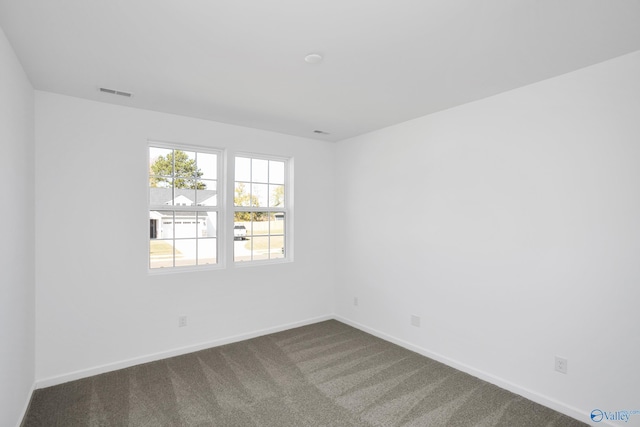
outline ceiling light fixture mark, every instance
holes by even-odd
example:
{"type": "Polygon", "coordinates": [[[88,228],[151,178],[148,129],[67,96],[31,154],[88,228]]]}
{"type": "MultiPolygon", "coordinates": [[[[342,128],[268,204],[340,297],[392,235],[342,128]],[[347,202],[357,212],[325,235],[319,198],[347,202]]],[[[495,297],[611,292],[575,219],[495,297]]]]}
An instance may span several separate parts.
{"type": "Polygon", "coordinates": [[[323,59],[323,58],[320,54],[314,53],[307,55],[304,59],[307,63],[314,64],[320,63],[323,59]]]}

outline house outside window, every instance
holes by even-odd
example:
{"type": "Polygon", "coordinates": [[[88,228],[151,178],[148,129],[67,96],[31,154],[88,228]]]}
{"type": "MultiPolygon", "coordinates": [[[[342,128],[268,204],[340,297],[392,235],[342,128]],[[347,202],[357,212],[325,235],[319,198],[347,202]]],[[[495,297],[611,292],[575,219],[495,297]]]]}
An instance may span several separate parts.
{"type": "Polygon", "coordinates": [[[192,149],[152,142],[149,148],[149,220],[150,224],[149,247],[149,268],[153,270],[170,267],[198,267],[216,265],[218,261],[218,236],[219,208],[218,195],[220,151],[205,151],[201,148],[192,149]]]}
{"type": "Polygon", "coordinates": [[[149,225],[149,270],[159,272],[221,267],[231,260],[233,265],[255,265],[292,260],[292,234],[291,159],[253,154],[229,154],[229,191],[233,191],[233,199],[223,197],[225,152],[219,150],[150,141],[148,169],[149,225]]]}

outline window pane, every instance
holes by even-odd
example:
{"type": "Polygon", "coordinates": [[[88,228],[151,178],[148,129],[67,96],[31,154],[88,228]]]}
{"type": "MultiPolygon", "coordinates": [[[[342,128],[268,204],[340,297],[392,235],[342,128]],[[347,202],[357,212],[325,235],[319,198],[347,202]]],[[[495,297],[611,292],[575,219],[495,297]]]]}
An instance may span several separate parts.
{"type": "Polygon", "coordinates": [[[252,244],[251,238],[247,240],[234,240],[234,261],[238,262],[241,261],[251,261],[251,242],[252,244]]]}
{"type": "Polygon", "coordinates": [[[174,188],[174,195],[173,204],[176,206],[194,206],[196,199],[196,190],[192,189],[184,189],[174,188]]]}
{"type": "Polygon", "coordinates": [[[173,158],[174,162],[174,177],[180,177],[191,178],[195,177],[196,165],[196,153],[191,151],[174,150],[173,158]]]}
{"type": "Polygon", "coordinates": [[[195,152],[178,150],[174,150],[174,187],[178,190],[182,190],[189,189],[194,190],[196,187],[196,178],[198,174],[196,165],[195,152]]]}
{"type": "Polygon", "coordinates": [[[197,153],[197,166],[199,173],[201,179],[206,179],[217,180],[217,155],[208,153],[197,153]]]}
{"type": "Polygon", "coordinates": [[[284,162],[280,161],[269,161],[269,183],[274,184],[284,184],[284,162]]]}
{"type": "Polygon", "coordinates": [[[196,249],[197,239],[178,239],[174,241],[175,249],[175,266],[189,266],[196,265],[196,249]]]}
{"type": "Polygon", "coordinates": [[[173,267],[173,240],[167,240],[151,239],[149,246],[149,267],[153,269],[156,268],[173,267]]]}
{"type": "Polygon", "coordinates": [[[173,184],[173,179],[169,177],[151,176],[150,175],[149,182],[149,187],[152,188],[172,188],[173,184]]]}
{"type": "Polygon", "coordinates": [[[217,237],[217,212],[207,212],[205,213],[198,213],[198,238],[206,238],[217,237]]]}
{"type": "Polygon", "coordinates": [[[207,180],[198,181],[196,196],[196,201],[197,205],[204,206],[217,206],[217,181],[207,180]]]}
{"type": "Polygon", "coordinates": [[[174,234],[175,238],[197,238],[197,217],[196,212],[175,212],[174,230],[174,234]]]}
{"type": "Polygon", "coordinates": [[[173,150],[169,149],[153,147],[149,147],[149,174],[159,176],[172,176],[173,174],[172,159],[173,155],[172,154],[173,150]]]}
{"type": "Polygon", "coordinates": [[[253,212],[252,233],[254,235],[268,235],[269,231],[269,227],[268,214],[267,212],[253,212]]]}
{"type": "Polygon", "coordinates": [[[236,157],[235,162],[235,181],[244,181],[248,182],[251,181],[251,159],[242,157],[236,157]]]}
{"type": "Polygon", "coordinates": [[[285,252],[285,245],[284,236],[271,236],[270,241],[270,259],[277,259],[284,258],[285,252]]]}
{"type": "Polygon", "coordinates": [[[198,239],[198,259],[197,261],[198,265],[213,264],[217,264],[217,257],[216,238],[207,238],[205,239],[198,239]]]}
{"type": "Polygon", "coordinates": [[[155,221],[156,233],[156,239],[173,239],[173,229],[174,225],[173,212],[171,211],[150,211],[150,221],[153,222],[155,221]]]}
{"type": "Polygon", "coordinates": [[[151,206],[164,205],[173,205],[173,198],[172,178],[166,178],[150,177],[149,182],[149,201],[151,206]]]}
{"type": "Polygon", "coordinates": [[[284,185],[269,185],[269,207],[285,207],[284,189],[284,185]]]}
{"type": "Polygon", "coordinates": [[[195,185],[195,189],[198,191],[215,191],[217,187],[217,181],[215,180],[210,180],[198,179],[195,185]]]}
{"type": "Polygon", "coordinates": [[[251,206],[250,184],[246,184],[242,182],[235,182],[234,201],[234,206],[251,206]]]}
{"type": "Polygon", "coordinates": [[[268,171],[269,163],[267,160],[257,159],[252,159],[252,174],[251,181],[254,182],[268,183],[268,171]]]}
{"type": "Polygon", "coordinates": [[[252,237],[252,260],[262,260],[269,259],[269,239],[268,235],[263,237],[252,237]]]}
{"type": "Polygon", "coordinates": [[[250,230],[252,217],[252,213],[250,212],[239,211],[234,213],[234,221],[235,225],[237,225],[241,224],[246,226],[248,235],[249,234],[251,234],[250,230]]]}
{"type": "Polygon", "coordinates": [[[284,234],[285,228],[285,213],[272,213],[270,217],[270,223],[269,227],[271,235],[278,234],[284,234]]]}
{"type": "Polygon", "coordinates": [[[267,207],[268,195],[268,184],[251,184],[251,205],[259,207],[267,207]]]}

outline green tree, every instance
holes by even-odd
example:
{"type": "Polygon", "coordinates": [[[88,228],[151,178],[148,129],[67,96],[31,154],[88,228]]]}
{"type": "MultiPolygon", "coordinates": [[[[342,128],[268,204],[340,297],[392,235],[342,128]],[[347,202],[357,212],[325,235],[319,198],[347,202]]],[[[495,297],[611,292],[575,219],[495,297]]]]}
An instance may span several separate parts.
{"type": "Polygon", "coordinates": [[[284,203],[284,186],[277,186],[273,191],[271,197],[271,206],[278,207],[282,206],[284,203]]]}
{"type": "Polygon", "coordinates": [[[197,167],[195,159],[189,158],[188,154],[180,150],[175,150],[165,156],[159,156],[150,167],[151,179],[151,187],[171,187],[171,179],[166,177],[173,176],[173,187],[181,189],[195,189],[202,190],[206,189],[206,184],[198,180],[203,174],[197,167]]]}
{"type": "MultiPolygon", "coordinates": [[[[246,187],[244,183],[237,183],[235,188],[234,201],[235,206],[248,206],[259,207],[259,200],[256,195],[251,195],[246,191],[246,187]]],[[[247,222],[252,220],[252,213],[253,213],[253,221],[263,221],[267,219],[267,212],[235,212],[234,217],[234,222],[247,222]]]]}

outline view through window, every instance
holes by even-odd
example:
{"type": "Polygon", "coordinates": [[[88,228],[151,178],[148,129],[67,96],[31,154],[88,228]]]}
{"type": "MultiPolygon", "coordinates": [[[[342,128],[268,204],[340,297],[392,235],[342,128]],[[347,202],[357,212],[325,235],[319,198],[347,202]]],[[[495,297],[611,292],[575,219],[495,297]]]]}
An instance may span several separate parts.
{"type": "Polygon", "coordinates": [[[251,155],[239,155],[234,157],[233,180],[233,202],[224,206],[220,191],[225,186],[222,174],[223,151],[181,147],[152,142],[149,148],[148,180],[149,192],[149,269],[157,271],[168,268],[195,268],[218,265],[221,259],[231,259],[235,262],[255,262],[288,259],[287,226],[291,216],[287,191],[289,187],[289,159],[251,155]],[[221,236],[233,238],[233,254],[224,257],[227,244],[221,241],[221,236]],[[233,216],[233,230],[228,233],[218,233],[221,224],[230,224],[233,216]]]}
{"type": "Polygon", "coordinates": [[[287,204],[285,199],[286,191],[287,161],[283,159],[270,159],[245,156],[236,156],[235,161],[234,219],[234,262],[282,259],[286,257],[286,223],[288,216],[287,204]]]}
{"type": "Polygon", "coordinates": [[[218,218],[218,170],[219,154],[215,152],[206,152],[177,149],[152,145],[149,149],[149,217],[150,229],[149,252],[149,267],[153,269],[169,267],[178,267],[211,265],[217,263],[218,244],[217,240],[218,218]]]}

